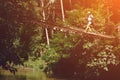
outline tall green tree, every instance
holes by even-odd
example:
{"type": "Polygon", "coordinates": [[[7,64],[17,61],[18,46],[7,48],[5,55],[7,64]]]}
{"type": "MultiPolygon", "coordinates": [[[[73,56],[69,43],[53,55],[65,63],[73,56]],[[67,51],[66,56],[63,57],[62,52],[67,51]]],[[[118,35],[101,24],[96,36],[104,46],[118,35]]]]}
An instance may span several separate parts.
{"type": "Polygon", "coordinates": [[[0,12],[0,28],[1,26],[0,33],[1,33],[0,38],[0,66],[1,66],[6,69],[10,69],[9,70],[14,72],[15,71],[13,67],[18,64],[22,64],[24,60],[28,59],[29,45],[29,44],[31,40],[31,37],[34,33],[35,35],[35,28],[39,25],[37,25],[33,22],[41,18],[39,5],[37,1],[33,0],[25,0],[27,1],[20,0],[16,0],[10,1],[12,0],[8,0],[6,1],[0,1],[0,10],[1,8],[2,12],[0,12]]]}

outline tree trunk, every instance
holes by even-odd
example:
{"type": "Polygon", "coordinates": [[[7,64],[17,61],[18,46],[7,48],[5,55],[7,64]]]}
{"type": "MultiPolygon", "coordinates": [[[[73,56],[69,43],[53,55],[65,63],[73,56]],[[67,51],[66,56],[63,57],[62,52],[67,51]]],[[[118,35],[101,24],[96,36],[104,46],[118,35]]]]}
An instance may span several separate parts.
{"type": "Polygon", "coordinates": [[[63,22],[65,22],[65,18],[64,11],[63,0],[60,0],[61,10],[62,18],[63,22]]]}
{"type": "MultiPolygon", "coordinates": [[[[47,20],[46,19],[44,8],[44,0],[41,0],[41,5],[43,9],[42,8],[43,12],[42,10],[43,21],[47,20]]],[[[45,27],[45,31],[47,43],[48,46],[50,44],[49,39],[48,29],[46,28],[45,27]]]]}
{"type": "Polygon", "coordinates": [[[72,0],[69,0],[70,8],[71,10],[72,8],[72,0]]]}

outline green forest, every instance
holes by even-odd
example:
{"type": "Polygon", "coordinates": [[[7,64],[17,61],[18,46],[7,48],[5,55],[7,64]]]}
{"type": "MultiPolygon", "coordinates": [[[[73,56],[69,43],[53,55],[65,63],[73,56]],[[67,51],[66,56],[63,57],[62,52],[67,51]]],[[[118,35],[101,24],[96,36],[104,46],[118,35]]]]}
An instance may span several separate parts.
{"type": "Polygon", "coordinates": [[[42,71],[49,75],[54,75],[60,77],[78,77],[74,80],[98,80],[99,77],[105,77],[99,80],[113,80],[113,79],[118,80],[120,79],[119,75],[120,73],[120,16],[120,0],[0,0],[0,69],[9,70],[11,74],[15,74],[19,68],[23,67],[24,68],[30,68],[42,71]],[[116,78],[113,77],[116,76],[116,78]]]}

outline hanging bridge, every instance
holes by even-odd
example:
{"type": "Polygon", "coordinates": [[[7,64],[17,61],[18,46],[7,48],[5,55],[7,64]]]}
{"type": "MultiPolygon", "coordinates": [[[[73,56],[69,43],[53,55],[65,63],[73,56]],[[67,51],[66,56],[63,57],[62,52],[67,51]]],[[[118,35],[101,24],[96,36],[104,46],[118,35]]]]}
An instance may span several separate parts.
{"type": "Polygon", "coordinates": [[[58,31],[56,30],[63,32],[67,32],[75,34],[83,34],[90,35],[103,38],[111,39],[115,39],[116,37],[111,35],[101,34],[103,33],[96,32],[92,31],[94,32],[90,31],[85,31],[85,30],[80,28],[74,27],[67,25],[69,26],[66,26],[62,25],[64,26],[53,24],[52,24],[42,21],[32,21],[32,23],[42,26],[45,28],[47,28],[52,29],[58,31]]]}

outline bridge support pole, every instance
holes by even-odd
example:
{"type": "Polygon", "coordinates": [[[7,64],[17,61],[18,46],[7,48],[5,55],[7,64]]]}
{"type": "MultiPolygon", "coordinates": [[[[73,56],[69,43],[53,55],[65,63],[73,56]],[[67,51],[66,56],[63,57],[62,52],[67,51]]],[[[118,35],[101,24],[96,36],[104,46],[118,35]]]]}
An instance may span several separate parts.
{"type": "Polygon", "coordinates": [[[48,30],[49,29],[45,28],[46,37],[47,41],[47,44],[50,45],[49,38],[48,30]]]}

